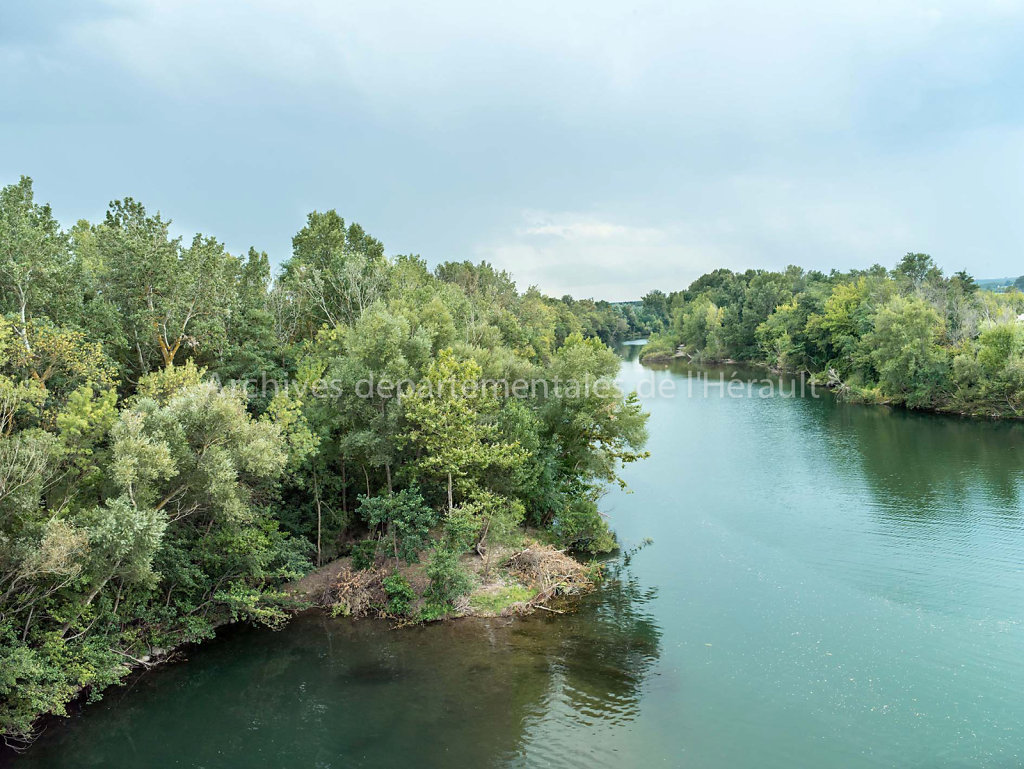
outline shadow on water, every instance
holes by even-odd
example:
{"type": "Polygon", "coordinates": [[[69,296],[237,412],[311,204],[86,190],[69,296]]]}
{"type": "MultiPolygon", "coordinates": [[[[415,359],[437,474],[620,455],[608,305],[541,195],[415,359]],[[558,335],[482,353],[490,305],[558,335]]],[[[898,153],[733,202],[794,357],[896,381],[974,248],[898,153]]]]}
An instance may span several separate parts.
{"type": "MultiPolygon", "coordinates": [[[[570,614],[520,619],[476,619],[397,629],[379,621],[334,619],[313,612],[298,617],[282,632],[237,628],[193,654],[192,660],[143,675],[130,689],[112,690],[101,703],[86,707],[82,716],[55,725],[15,766],[33,767],[205,767],[427,767],[533,765],[536,752],[550,750],[561,738],[583,729],[607,731],[635,719],[647,673],[659,656],[661,630],[643,606],[654,597],[622,569],[570,614]]],[[[544,757],[545,766],[572,760],[571,754],[544,757]]]]}

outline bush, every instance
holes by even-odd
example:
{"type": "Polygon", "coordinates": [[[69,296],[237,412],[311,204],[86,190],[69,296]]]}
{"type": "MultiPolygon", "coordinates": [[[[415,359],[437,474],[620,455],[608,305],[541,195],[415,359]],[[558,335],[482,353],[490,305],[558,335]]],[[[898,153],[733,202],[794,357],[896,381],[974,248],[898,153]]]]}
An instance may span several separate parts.
{"type": "Polygon", "coordinates": [[[429,604],[450,609],[456,599],[469,592],[472,587],[472,579],[459,562],[459,553],[445,548],[436,548],[426,568],[426,574],[430,580],[430,584],[426,594],[429,604]]]}
{"type": "Polygon", "coordinates": [[[416,486],[392,494],[375,497],[360,496],[359,513],[370,527],[381,529],[391,541],[390,548],[396,558],[400,558],[410,565],[418,560],[419,554],[430,542],[429,529],[438,522],[436,513],[424,500],[416,486]]]}
{"type": "Polygon", "coordinates": [[[609,552],[617,546],[615,538],[600,513],[594,500],[583,496],[572,500],[556,517],[552,524],[552,528],[560,545],[574,550],[587,552],[593,554],[609,552]]]}
{"type": "Polygon", "coordinates": [[[389,597],[387,608],[389,614],[395,616],[403,616],[408,614],[412,604],[417,598],[416,593],[404,575],[397,572],[383,579],[383,586],[389,597]]]}
{"type": "Polygon", "coordinates": [[[416,619],[421,622],[431,622],[443,619],[449,614],[451,607],[447,605],[439,605],[429,602],[423,606],[416,619]]]}
{"type": "Polygon", "coordinates": [[[470,505],[463,505],[453,509],[446,514],[444,522],[444,547],[456,553],[461,553],[470,549],[476,542],[482,527],[482,522],[476,509],[470,505]]]}
{"type": "Polygon", "coordinates": [[[675,354],[677,344],[673,338],[667,335],[655,334],[650,337],[647,344],[643,346],[640,355],[640,361],[656,357],[669,357],[675,354]]]}
{"type": "Polygon", "coordinates": [[[367,539],[353,544],[351,552],[352,563],[352,567],[357,570],[364,570],[372,567],[375,563],[378,543],[373,539],[367,539]]]}

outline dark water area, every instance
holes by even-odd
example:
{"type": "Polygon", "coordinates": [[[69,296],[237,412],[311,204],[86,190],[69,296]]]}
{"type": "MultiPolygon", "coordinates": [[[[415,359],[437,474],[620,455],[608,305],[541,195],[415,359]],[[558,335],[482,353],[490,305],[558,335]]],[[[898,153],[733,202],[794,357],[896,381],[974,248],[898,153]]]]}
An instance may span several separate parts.
{"type": "Polygon", "coordinates": [[[79,717],[55,725],[16,765],[44,767],[432,767],[548,765],[607,765],[618,747],[605,738],[637,718],[644,680],[658,656],[661,632],[643,608],[653,594],[627,577],[613,579],[572,614],[521,619],[472,619],[395,630],[387,621],[334,619],[315,612],[299,616],[283,631],[237,628],[194,652],[189,661],[144,674],[128,687],[113,691],[79,717]]]}
{"type": "MultiPolygon", "coordinates": [[[[656,767],[715,769],[821,767],[1017,767],[1024,764],[1024,425],[982,422],[838,403],[828,394],[727,397],[713,383],[735,370],[682,365],[641,367],[628,344],[620,383],[639,390],[651,415],[651,459],[626,468],[632,493],[611,491],[603,503],[624,545],[655,539],[572,614],[517,620],[472,620],[395,630],[385,623],[304,615],[280,632],[237,628],[191,653],[189,662],[152,671],[50,729],[16,767],[656,767]]],[[[760,379],[763,372],[736,371],[740,379],[760,379]]]]}

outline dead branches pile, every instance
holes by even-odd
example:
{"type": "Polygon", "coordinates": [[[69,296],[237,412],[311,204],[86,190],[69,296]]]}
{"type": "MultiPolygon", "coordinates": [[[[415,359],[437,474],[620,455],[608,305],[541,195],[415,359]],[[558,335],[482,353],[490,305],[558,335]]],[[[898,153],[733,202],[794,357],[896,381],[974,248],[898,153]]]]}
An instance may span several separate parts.
{"type": "Polygon", "coordinates": [[[592,568],[576,560],[564,552],[549,545],[532,544],[525,549],[512,555],[508,563],[508,569],[539,592],[529,603],[544,608],[543,604],[555,596],[577,595],[593,589],[592,568]]]}
{"type": "Polygon", "coordinates": [[[373,568],[362,570],[354,570],[346,565],[337,571],[333,580],[326,585],[320,599],[320,605],[331,610],[336,615],[356,617],[373,616],[381,616],[381,608],[387,604],[388,596],[383,585],[383,579],[390,573],[384,568],[373,568]]]}

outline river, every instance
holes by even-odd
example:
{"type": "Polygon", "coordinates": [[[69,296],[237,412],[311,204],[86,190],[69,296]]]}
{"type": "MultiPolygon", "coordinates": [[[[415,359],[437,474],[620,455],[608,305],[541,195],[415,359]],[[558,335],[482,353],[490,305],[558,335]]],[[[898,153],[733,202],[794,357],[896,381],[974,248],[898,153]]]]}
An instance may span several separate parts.
{"type": "Polygon", "coordinates": [[[733,369],[638,365],[635,346],[625,346],[621,382],[626,389],[640,388],[651,417],[650,460],[626,467],[631,493],[612,491],[603,502],[623,543],[654,539],[572,615],[514,620],[471,620],[392,631],[386,623],[302,616],[281,632],[237,628],[194,652],[188,662],[153,671],[47,731],[17,767],[184,767],[256,769],[373,767],[694,767],[698,769],[912,767],[1016,767],[1024,764],[1024,554],[1021,495],[1024,478],[1024,425],[979,422],[838,403],[827,393],[769,397],[723,397],[714,378],[733,369]]]}

